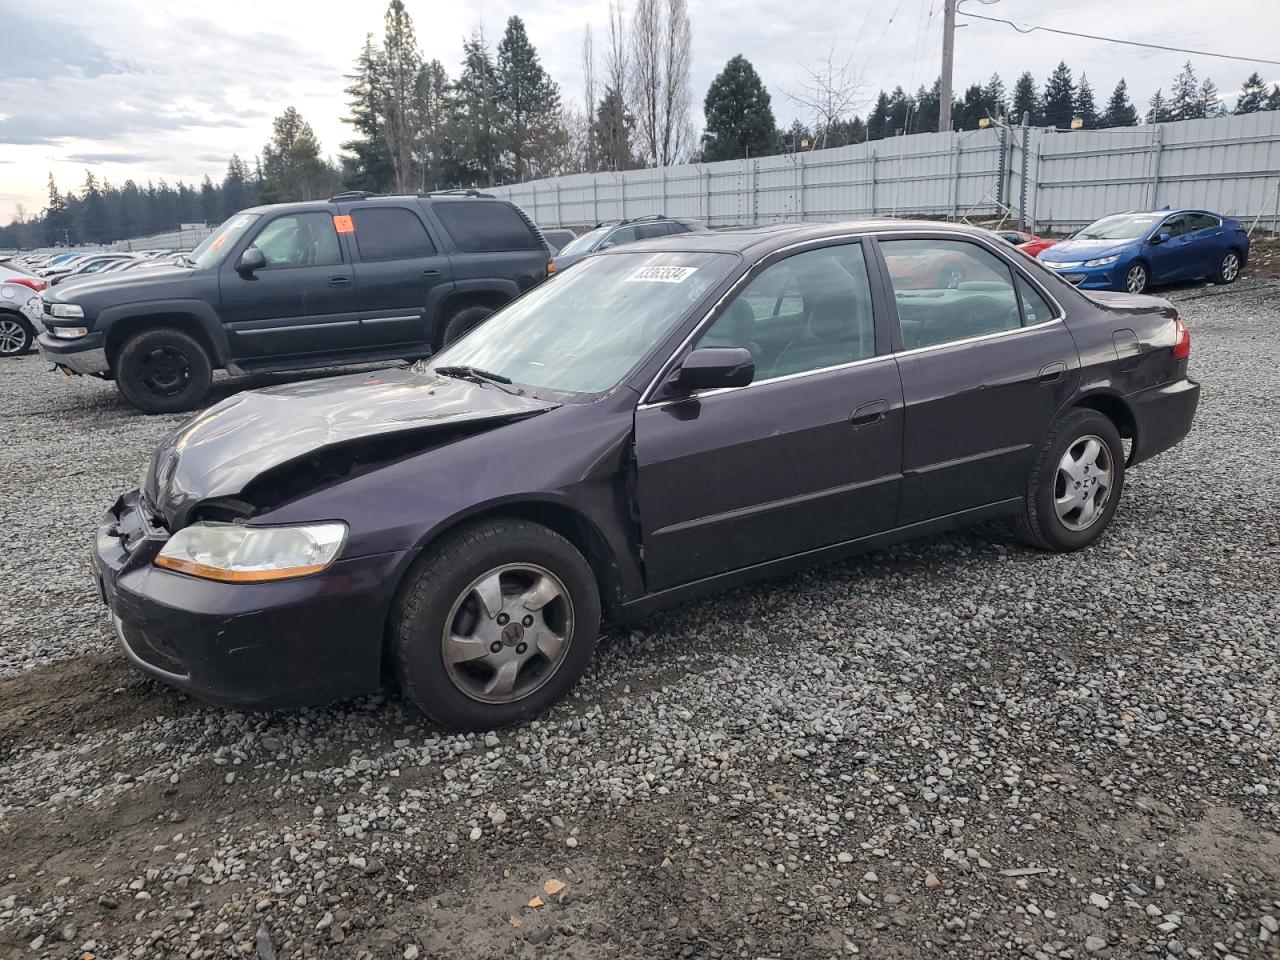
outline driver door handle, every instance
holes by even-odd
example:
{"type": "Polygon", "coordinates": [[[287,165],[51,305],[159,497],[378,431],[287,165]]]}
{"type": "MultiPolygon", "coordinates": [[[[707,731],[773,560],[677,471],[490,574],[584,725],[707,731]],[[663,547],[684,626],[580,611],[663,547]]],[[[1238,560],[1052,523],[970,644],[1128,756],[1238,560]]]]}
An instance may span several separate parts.
{"type": "Polygon", "coordinates": [[[352,278],[347,276],[337,275],[339,276],[332,276],[328,278],[328,285],[332,287],[344,287],[352,285],[352,278]]]}
{"type": "Polygon", "coordinates": [[[888,401],[882,399],[857,407],[850,418],[850,423],[854,426],[868,425],[883,420],[889,409],[888,401]]]}
{"type": "Polygon", "coordinates": [[[429,268],[421,271],[421,276],[424,278],[432,278],[440,276],[440,270],[433,268],[429,268]]]}

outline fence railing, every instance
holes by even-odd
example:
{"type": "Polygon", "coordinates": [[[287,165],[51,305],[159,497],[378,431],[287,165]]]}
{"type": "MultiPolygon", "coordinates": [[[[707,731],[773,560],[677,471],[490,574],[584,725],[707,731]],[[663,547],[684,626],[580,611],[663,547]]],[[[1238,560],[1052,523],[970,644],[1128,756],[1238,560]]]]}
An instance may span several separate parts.
{"type": "Polygon", "coordinates": [[[1280,229],[1280,110],[1244,115],[1106,130],[1077,131],[995,126],[984,130],[904,136],[833,149],[665,168],[573,175],[495,188],[491,191],[516,201],[543,227],[580,227],[608,220],[656,214],[701,219],[711,227],[806,219],[829,220],[886,216],[981,217],[1004,215],[1046,232],[1070,230],[1116,211],[1170,207],[1200,207],[1280,229]]]}

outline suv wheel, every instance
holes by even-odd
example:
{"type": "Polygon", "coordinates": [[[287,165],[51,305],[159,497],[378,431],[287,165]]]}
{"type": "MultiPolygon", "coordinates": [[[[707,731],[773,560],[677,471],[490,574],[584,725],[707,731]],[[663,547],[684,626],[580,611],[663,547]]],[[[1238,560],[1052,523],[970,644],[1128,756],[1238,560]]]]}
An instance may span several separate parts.
{"type": "Polygon", "coordinates": [[[147,413],[168,413],[193,409],[206,395],[211,382],[212,369],[209,355],[198,342],[186,334],[172,328],[159,328],[133,335],[125,343],[114,360],[113,371],[118,389],[130,403],[147,413]]]}
{"type": "Polygon", "coordinates": [[[477,305],[463,308],[457,311],[449,317],[444,326],[440,340],[441,349],[453,343],[482,322],[495,311],[490,307],[477,305]]]}
{"type": "Polygon", "coordinates": [[[567,694],[589,664],[600,623],[600,596],[590,567],[574,546],[558,534],[535,523],[512,519],[476,524],[457,533],[429,550],[409,573],[399,595],[389,626],[397,678],[404,695],[433,720],[452,729],[487,730],[533,719],[567,694]]]}
{"type": "Polygon", "coordinates": [[[1052,428],[1030,473],[1024,511],[1015,521],[1022,540],[1041,549],[1063,552],[1081,549],[1099,539],[1117,509],[1124,482],[1124,448],[1118,431],[1110,419],[1095,410],[1077,407],[1064,414],[1052,428]]]}
{"type": "Polygon", "coordinates": [[[30,350],[34,340],[31,328],[25,321],[18,317],[6,314],[0,314],[0,357],[18,356],[26,353],[30,350]]]}

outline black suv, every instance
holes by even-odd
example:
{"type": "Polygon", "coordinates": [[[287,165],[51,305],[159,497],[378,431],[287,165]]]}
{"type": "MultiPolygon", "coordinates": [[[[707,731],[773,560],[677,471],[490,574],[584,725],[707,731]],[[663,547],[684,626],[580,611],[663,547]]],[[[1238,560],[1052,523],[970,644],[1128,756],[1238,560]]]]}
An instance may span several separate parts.
{"type": "Polygon", "coordinates": [[[651,215],[597,224],[595,228],[567,243],[555,254],[555,269],[563,269],[583,258],[589,253],[636,241],[705,230],[705,226],[698,220],[673,218],[662,215],[651,215]]]}
{"type": "Polygon", "coordinates": [[[255,207],[230,217],[179,266],[127,272],[44,293],[43,320],[47,330],[38,339],[41,354],[65,372],[114,378],[124,398],[148,413],[193,409],[205,396],[215,367],[237,375],[426,356],[459,337],[501,306],[548,277],[550,251],[536,225],[513,203],[471,191],[392,197],[346,192],[328,200],[255,207]]]}

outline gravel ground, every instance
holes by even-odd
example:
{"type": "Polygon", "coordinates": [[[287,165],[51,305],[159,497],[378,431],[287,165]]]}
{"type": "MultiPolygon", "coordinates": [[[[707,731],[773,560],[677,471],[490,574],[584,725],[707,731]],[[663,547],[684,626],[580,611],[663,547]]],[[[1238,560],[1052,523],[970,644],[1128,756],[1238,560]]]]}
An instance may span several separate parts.
{"type": "Polygon", "coordinates": [[[428,726],[393,692],[321,709],[266,715],[211,710],[136,675],[116,652],[86,570],[87,537],[104,506],[134,482],[145,454],[179,418],[134,415],[106,383],[54,376],[33,356],[0,368],[4,529],[15,548],[0,554],[0,957],[338,956],[391,958],[606,957],[1280,957],[1280,493],[1277,488],[1280,285],[1175,291],[1194,334],[1192,368],[1206,388],[1195,430],[1181,446],[1132,473],[1115,524],[1095,548],[1067,557],[1022,549],[1003,526],[988,526],[888,550],[679,608],[605,640],[579,692],[538,724],[479,736],[446,735],[428,726]]]}

